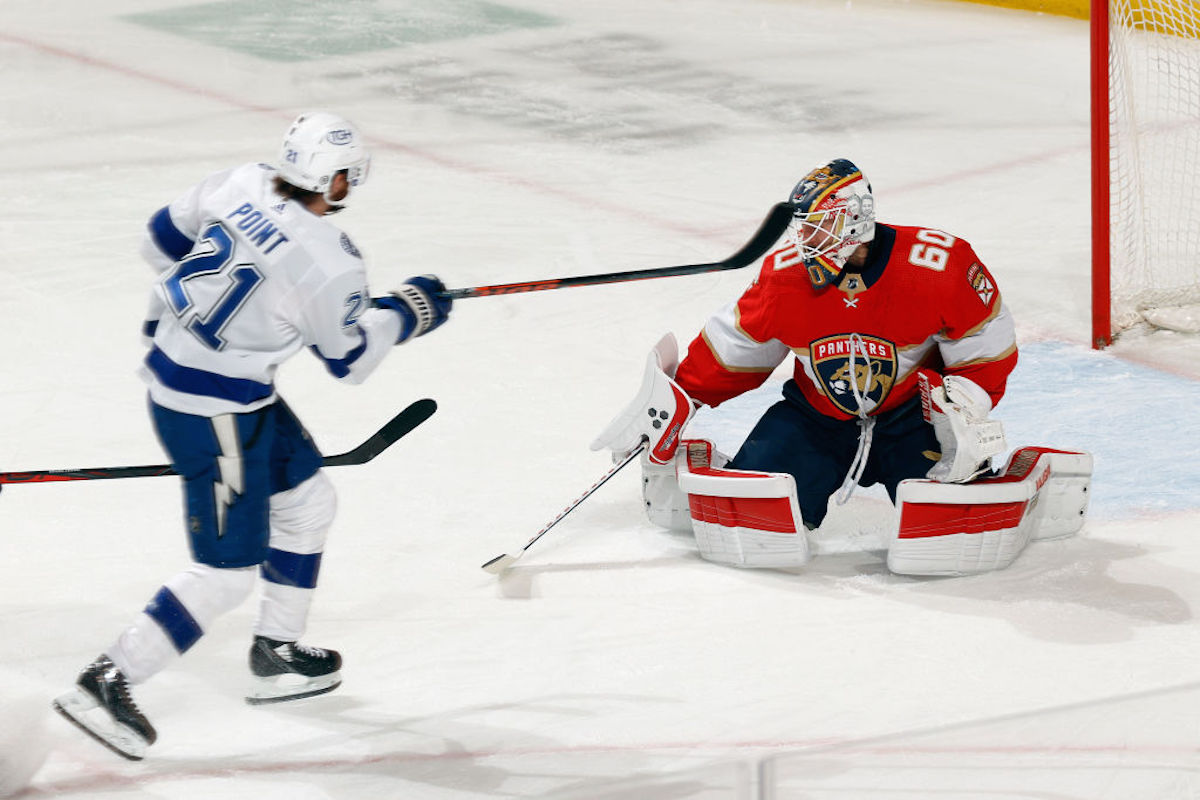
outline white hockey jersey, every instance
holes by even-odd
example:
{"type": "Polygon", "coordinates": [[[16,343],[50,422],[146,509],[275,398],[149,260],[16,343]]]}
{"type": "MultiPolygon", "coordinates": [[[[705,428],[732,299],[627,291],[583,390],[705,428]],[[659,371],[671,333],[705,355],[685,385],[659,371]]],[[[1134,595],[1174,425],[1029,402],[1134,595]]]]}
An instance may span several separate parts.
{"type": "Polygon", "coordinates": [[[274,376],[279,365],[303,347],[310,347],[335,377],[357,383],[366,378],[396,342],[402,325],[398,313],[372,307],[362,258],[346,234],[296,201],[283,199],[273,189],[274,168],[261,164],[248,164],[211,175],[150,218],[142,254],[160,274],[153,288],[145,334],[153,341],[141,372],[154,402],[173,410],[205,416],[251,411],[275,400],[274,376]]]}

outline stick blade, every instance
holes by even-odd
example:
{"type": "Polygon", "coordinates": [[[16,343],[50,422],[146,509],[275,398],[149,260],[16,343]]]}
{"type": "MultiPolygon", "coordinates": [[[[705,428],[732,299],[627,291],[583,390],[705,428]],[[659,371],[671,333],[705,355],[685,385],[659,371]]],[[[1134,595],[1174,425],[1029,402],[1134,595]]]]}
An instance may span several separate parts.
{"type": "Polygon", "coordinates": [[[434,400],[426,398],[414,402],[396,415],[378,431],[361,444],[349,452],[333,456],[325,456],[322,461],[324,466],[358,465],[367,463],[432,416],[438,407],[434,400]]]}
{"type": "Polygon", "coordinates": [[[380,437],[381,451],[403,437],[432,416],[437,409],[437,403],[433,399],[425,398],[414,402],[386,424],[379,432],[380,437]]]}
{"type": "Polygon", "coordinates": [[[773,206],[758,230],[744,246],[723,262],[731,268],[741,268],[757,261],[765,255],[767,250],[784,234],[791,222],[794,212],[793,206],[789,203],[781,202],[773,206]]]}
{"type": "Polygon", "coordinates": [[[498,575],[503,573],[514,563],[519,559],[520,555],[502,554],[484,563],[481,568],[490,573],[498,575]]]}

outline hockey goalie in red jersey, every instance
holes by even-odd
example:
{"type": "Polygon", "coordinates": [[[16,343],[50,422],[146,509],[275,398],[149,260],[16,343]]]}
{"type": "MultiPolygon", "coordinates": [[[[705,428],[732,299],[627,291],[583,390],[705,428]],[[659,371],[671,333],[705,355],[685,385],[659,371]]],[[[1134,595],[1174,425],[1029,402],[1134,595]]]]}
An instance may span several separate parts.
{"type": "Polygon", "coordinates": [[[652,352],[640,396],[592,444],[626,453],[645,440],[650,445],[643,460],[645,502],[652,520],[669,527],[692,529],[705,559],[742,566],[798,566],[810,558],[805,531],[821,526],[831,497],[844,503],[857,486],[883,485],[903,514],[889,550],[889,567],[908,574],[961,574],[1006,566],[1030,539],[1073,534],[1082,522],[1091,465],[1087,455],[1028,447],[999,474],[991,473],[991,459],[1007,449],[1001,424],[989,417],[1018,361],[1013,319],[990,272],[968,242],[938,229],[877,223],[871,186],[853,162],[838,158],[809,172],[790,193],[795,217],[778,246],[764,257],[757,277],[741,297],[713,314],[679,363],[673,337],[667,335],[652,352]],[[764,413],[732,459],[725,459],[708,441],[682,439],[693,405],[715,406],[761,385],[790,353],[796,358],[781,399],[764,413]],[[1007,516],[999,523],[977,509],[1006,503],[1007,516]],[[915,486],[921,499],[904,505],[915,486]],[[694,403],[677,403],[680,392],[694,403]]]}

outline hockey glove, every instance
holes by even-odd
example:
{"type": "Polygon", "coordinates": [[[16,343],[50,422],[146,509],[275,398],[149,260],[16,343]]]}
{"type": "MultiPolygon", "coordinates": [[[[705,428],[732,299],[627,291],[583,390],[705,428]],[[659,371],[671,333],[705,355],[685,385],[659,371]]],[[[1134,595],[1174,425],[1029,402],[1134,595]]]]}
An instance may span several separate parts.
{"type": "Polygon", "coordinates": [[[941,448],[941,459],[927,473],[928,479],[949,483],[966,483],[989,469],[991,457],[999,454],[1006,449],[1006,441],[1001,422],[986,418],[991,409],[991,400],[985,391],[971,380],[958,376],[944,376],[923,368],[918,375],[924,417],[933,427],[941,448]]]}
{"type": "Polygon", "coordinates": [[[590,443],[592,451],[610,447],[616,457],[621,457],[636,448],[644,438],[648,440],[648,455],[650,462],[661,465],[670,462],[680,442],[680,434],[696,409],[691,400],[672,378],[678,365],[678,351],[674,335],[666,334],[648,355],[641,388],[632,402],[590,443]]]}
{"type": "Polygon", "coordinates": [[[434,275],[425,275],[410,278],[388,296],[371,299],[375,307],[390,309],[399,314],[402,320],[401,328],[396,345],[432,331],[446,321],[449,315],[453,300],[445,294],[446,286],[434,275]]]}

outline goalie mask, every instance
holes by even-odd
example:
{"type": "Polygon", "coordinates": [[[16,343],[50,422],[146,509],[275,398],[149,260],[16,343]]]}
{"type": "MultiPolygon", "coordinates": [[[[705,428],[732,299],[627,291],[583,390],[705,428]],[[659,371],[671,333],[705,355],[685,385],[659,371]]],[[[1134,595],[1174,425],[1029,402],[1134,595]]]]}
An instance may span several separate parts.
{"type": "Polygon", "coordinates": [[[789,198],[794,208],[794,216],[787,232],[789,240],[799,252],[814,287],[819,288],[835,283],[847,260],[857,247],[874,239],[874,203],[870,184],[860,170],[848,159],[836,159],[809,172],[793,189],[789,198]]]}
{"type": "Polygon", "coordinates": [[[327,112],[310,112],[300,116],[293,122],[284,139],[277,167],[280,176],[288,183],[304,190],[322,194],[326,202],[338,210],[346,205],[350,194],[335,200],[330,194],[334,177],[340,172],[346,171],[350,191],[366,182],[370,159],[359,130],[347,120],[327,112]]]}

